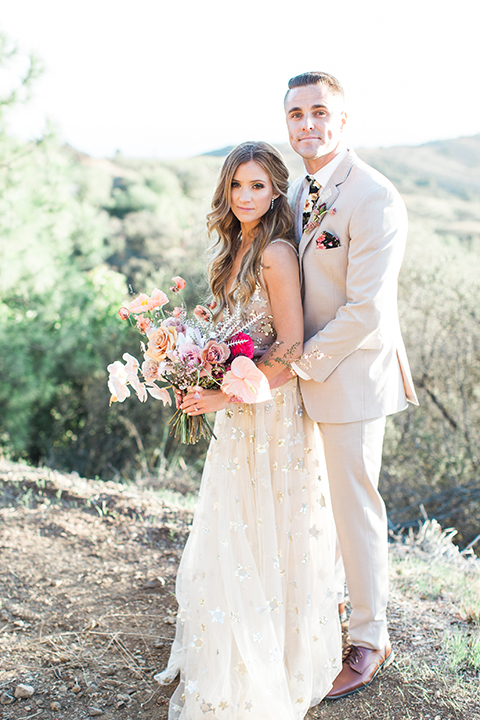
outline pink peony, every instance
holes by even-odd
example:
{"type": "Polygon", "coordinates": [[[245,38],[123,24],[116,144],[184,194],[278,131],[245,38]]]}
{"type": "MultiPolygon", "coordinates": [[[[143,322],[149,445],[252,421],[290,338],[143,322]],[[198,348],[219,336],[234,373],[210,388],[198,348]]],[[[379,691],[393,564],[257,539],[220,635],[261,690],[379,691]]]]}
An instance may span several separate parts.
{"type": "Polygon", "coordinates": [[[131,312],[136,314],[152,310],[169,302],[168,299],[164,292],[156,288],[152,292],[151,298],[143,292],[133,301],[128,306],[128,308],[131,312]]]}
{"type": "Polygon", "coordinates": [[[234,357],[239,355],[243,355],[251,359],[253,358],[254,354],[254,345],[253,341],[250,336],[243,332],[239,332],[232,337],[228,343],[231,351],[231,355],[234,357]]]}
{"type": "Polygon", "coordinates": [[[230,369],[225,375],[221,388],[224,393],[235,398],[234,402],[240,399],[244,402],[253,404],[267,401],[272,399],[269,383],[266,377],[250,358],[243,356],[238,356],[233,361],[230,369]]]}

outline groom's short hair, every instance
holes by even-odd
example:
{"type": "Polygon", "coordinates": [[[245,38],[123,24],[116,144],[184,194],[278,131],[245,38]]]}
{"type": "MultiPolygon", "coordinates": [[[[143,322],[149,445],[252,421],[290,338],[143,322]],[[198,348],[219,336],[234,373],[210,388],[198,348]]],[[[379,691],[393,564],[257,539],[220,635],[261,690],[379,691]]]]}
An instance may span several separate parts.
{"type": "Polygon", "coordinates": [[[344,91],[342,86],[338,80],[333,76],[327,73],[321,72],[308,72],[295,76],[288,81],[288,89],[285,97],[285,101],[290,90],[299,87],[322,84],[327,86],[333,94],[340,95],[343,100],[344,98],[344,91]]]}

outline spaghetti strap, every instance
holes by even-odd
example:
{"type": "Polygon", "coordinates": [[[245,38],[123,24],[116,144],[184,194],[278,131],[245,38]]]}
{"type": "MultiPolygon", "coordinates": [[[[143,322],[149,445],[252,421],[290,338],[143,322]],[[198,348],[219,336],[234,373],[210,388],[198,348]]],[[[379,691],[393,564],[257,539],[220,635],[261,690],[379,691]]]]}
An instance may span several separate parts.
{"type": "Polygon", "coordinates": [[[268,244],[270,245],[280,242],[284,243],[290,246],[295,252],[298,256],[298,251],[296,247],[290,242],[289,241],[282,238],[278,238],[273,240],[268,244]]]}

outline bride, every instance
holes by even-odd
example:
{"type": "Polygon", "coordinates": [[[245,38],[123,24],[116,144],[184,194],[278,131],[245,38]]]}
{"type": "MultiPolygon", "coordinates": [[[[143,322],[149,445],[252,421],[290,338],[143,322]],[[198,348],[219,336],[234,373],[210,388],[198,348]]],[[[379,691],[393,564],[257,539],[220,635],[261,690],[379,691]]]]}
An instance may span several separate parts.
{"type": "Polygon", "coordinates": [[[288,173],[279,152],[264,142],[246,142],[234,149],[225,160],[208,218],[209,235],[214,238],[208,276],[218,318],[228,308],[240,307],[245,318],[257,318],[248,331],[255,343],[255,360],[270,382],[273,400],[253,405],[234,403],[219,390],[192,391],[183,398],[182,409],[192,415],[216,411],[215,436],[209,447],[192,529],[179,566],[176,594],[179,606],[176,633],[167,669],[155,677],[161,684],[169,684],[180,672],[180,681],[171,699],[169,718],[190,720],[216,718],[223,720],[299,720],[328,692],[341,667],[341,638],[333,574],[335,538],[326,479],[322,479],[317,429],[304,413],[296,379],[285,363],[300,354],[303,341],[303,323],[298,265],[293,232],[292,214],[287,201],[288,173]],[[274,354],[286,361],[275,362],[274,354]]]}

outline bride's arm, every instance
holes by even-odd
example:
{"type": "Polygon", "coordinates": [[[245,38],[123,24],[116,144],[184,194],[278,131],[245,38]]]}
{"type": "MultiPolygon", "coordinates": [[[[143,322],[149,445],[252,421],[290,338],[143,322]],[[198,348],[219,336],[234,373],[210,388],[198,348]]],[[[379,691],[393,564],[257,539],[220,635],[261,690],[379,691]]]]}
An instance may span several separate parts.
{"type": "Polygon", "coordinates": [[[273,318],[273,324],[277,333],[276,343],[259,359],[258,366],[270,382],[271,387],[277,387],[291,378],[293,373],[284,364],[301,356],[303,347],[303,314],[301,296],[298,260],[294,248],[283,242],[278,242],[267,246],[263,256],[263,276],[269,297],[273,318]],[[276,358],[283,359],[285,362],[277,362],[276,358]]]}
{"type": "MultiPolygon", "coordinates": [[[[273,323],[277,333],[277,342],[259,360],[257,364],[269,381],[272,388],[278,387],[291,379],[293,373],[283,362],[276,362],[275,358],[283,358],[289,362],[302,355],[303,341],[303,315],[301,299],[298,261],[294,248],[284,243],[278,242],[267,247],[263,255],[263,276],[269,297],[273,318],[273,323]]],[[[180,408],[192,416],[204,413],[217,411],[226,407],[231,399],[221,391],[212,389],[199,392],[189,392],[184,398],[180,408]]]]}

